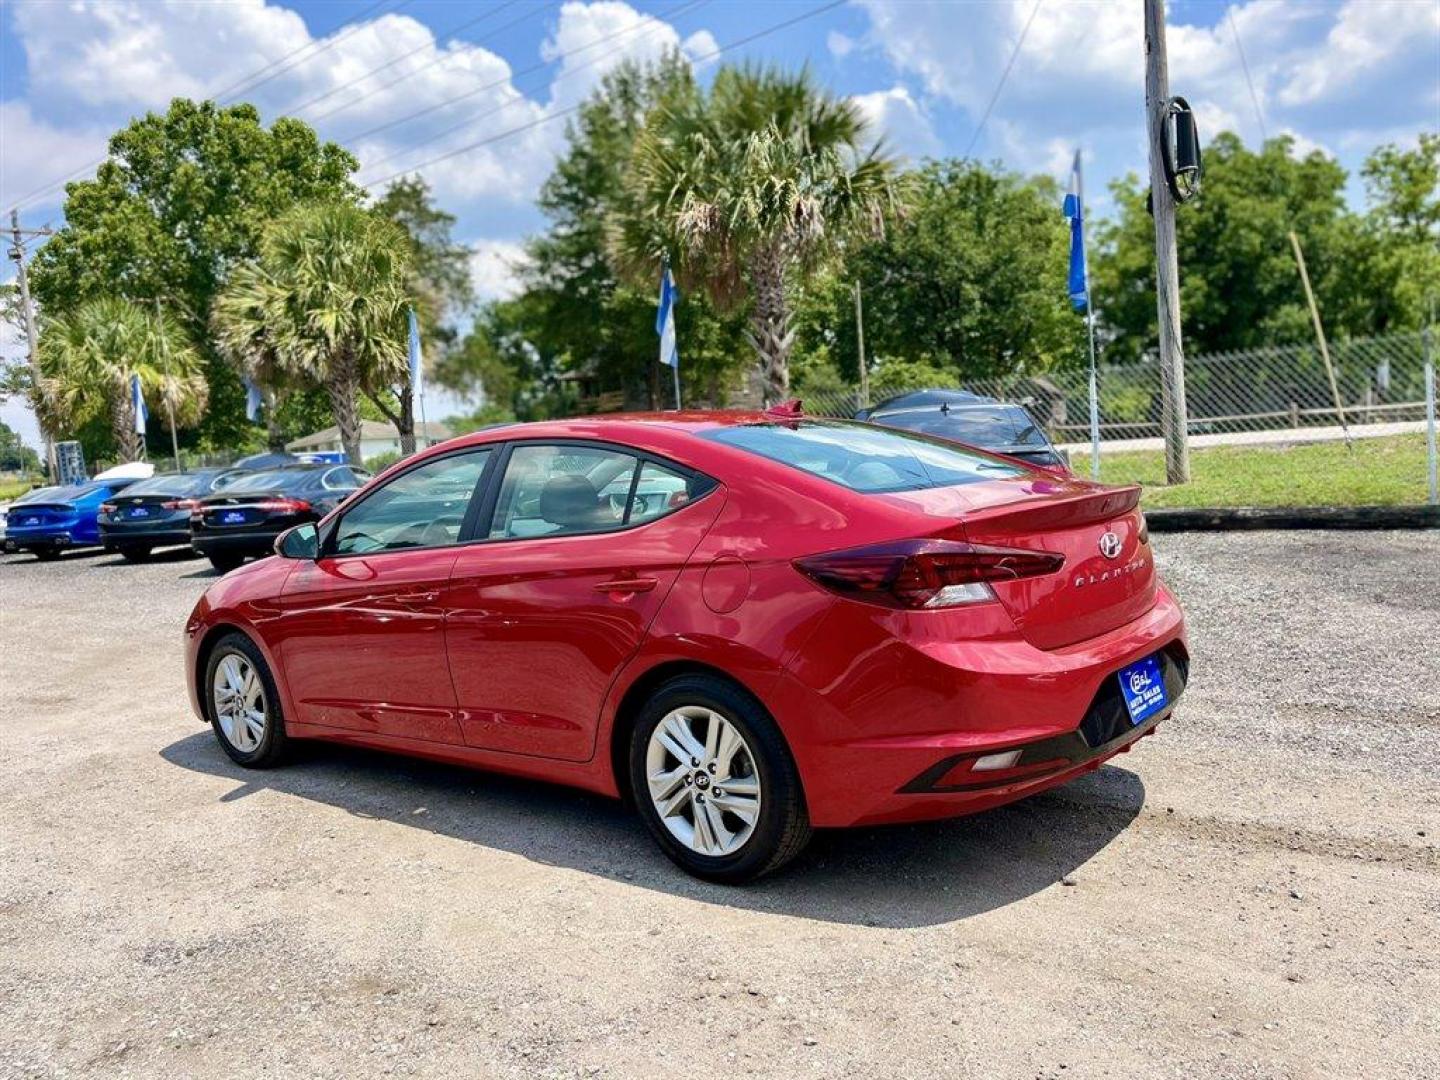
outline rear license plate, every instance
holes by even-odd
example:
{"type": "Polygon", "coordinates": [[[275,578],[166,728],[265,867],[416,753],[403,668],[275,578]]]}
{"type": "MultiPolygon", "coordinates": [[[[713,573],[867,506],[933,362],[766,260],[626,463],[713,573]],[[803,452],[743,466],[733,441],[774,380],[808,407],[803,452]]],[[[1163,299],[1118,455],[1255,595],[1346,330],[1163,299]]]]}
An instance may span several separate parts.
{"type": "Polygon", "coordinates": [[[1118,675],[1123,697],[1133,725],[1138,725],[1164,709],[1169,704],[1158,655],[1152,655],[1121,670],[1118,675]]]}
{"type": "Polygon", "coordinates": [[[221,524],[243,524],[246,520],[247,516],[245,512],[240,510],[231,510],[222,512],[221,519],[221,524]]]}
{"type": "Polygon", "coordinates": [[[18,524],[27,526],[39,524],[39,519],[35,517],[30,517],[19,520],[18,524]]]}
{"type": "Polygon", "coordinates": [[[134,507],[129,512],[129,517],[134,518],[147,518],[150,514],[150,510],[145,507],[134,507]]]}

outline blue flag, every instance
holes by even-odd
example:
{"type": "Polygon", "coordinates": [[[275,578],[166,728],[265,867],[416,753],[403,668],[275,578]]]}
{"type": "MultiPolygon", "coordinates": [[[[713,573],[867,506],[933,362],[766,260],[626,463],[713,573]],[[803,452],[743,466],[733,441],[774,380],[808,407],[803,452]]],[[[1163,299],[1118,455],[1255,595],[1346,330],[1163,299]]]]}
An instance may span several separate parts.
{"type": "Polygon", "coordinates": [[[1072,191],[1065,196],[1063,212],[1071,224],[1071,239],[1068,280],[1068,291],[1072,304],[1077,311],[1087,310],[1088,298],[1085,248],[1083,226],[1083,213],[1081,189],[1080,154],[1077,150],[1072,172],[1072,191]]]}
{"type": "Polygon", "coordinates": [[[140,378],[138,374],[131,374],[131,393],[135,427],[135,433],[144,436],[148,419],[148,411],[144,402],[140,378]]]}
{"type": "Polygon", "coordinates": [[[409,343],[409,368],[412,391],[416,396],[423,396],[423,372],[421,343],[418,322],[413,308],[408,311],[409,343]]]}
{"type": "Polygon", "coordinates": [[[667,260],[663,265],[656,323],[656,331],[660,338],[659,361],[678,370],[678,350],[677,346],[674,308],[679,299],[679,295],[674,283],[667,260]]]}
{"type": "Polygon", "coordinates": [[[247,420],[253,423],[258,422],[259,412],[264,403],[263,397],[257,385],[247,377],[242,380],[246,391],[246,414],[247,420]]]}

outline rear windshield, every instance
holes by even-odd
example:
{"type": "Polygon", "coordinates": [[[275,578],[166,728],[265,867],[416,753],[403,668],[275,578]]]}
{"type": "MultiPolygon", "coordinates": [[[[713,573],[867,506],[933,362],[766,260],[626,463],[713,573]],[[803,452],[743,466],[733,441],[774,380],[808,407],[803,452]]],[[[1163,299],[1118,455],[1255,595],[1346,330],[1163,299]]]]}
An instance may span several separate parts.
{"type": "Polygon", "coordinates": [[[1027,470],[960,447],[913,433],[858,424],[810,420],[778,424],[763,423],[721,428],[701,433],[704,438],[744,450],[812,474],[859,492],[874,493],[918,490],[1026,475],[1027,470]]]}
{"type": "Polygon", "coordinates": [[[287,469],[285,470],[268,470],[244,475],[225,485],[222,489],[227,493],[265,491],[286,488],[299,483],[310,471],[287,469]]]}
{"type": "Polygon", "coordinates": [[[904,410],[876,417],[875,422],[889,426],[958,440],[989,449],[1002,450],[1019,448],[1030,449],[1048,449],[1047,439],[1025,410],[1018,406],[955,406],[945,411],[935,408],[904,410]]]}
{"type": "Polygon", "coordinates": [[[48,488],[44,497],[27,501],[42,502],[71,502],[82,499],[96,492],[110,490],[113,485],[102,483],[89,483],[87,484],[48,488]]]}
{"type": "Polygon", "coordinates": [[[199,489],[208,476],[198,476],[194,474],[167,474],[136,482],[125,489],[125,495],[181,495],[188,494],[199,489]]]}

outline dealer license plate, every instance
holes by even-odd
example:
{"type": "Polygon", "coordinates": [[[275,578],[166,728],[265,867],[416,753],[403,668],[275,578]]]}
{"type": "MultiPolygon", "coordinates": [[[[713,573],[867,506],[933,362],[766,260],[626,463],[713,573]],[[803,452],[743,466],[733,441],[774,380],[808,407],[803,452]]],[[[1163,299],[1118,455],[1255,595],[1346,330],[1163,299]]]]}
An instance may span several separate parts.
{"type": "Polygon", "coordinates": [[[1164,709],[1169,704],[1158,655],[1152,655],[1121,670],[1118,675],[1123,697],[1133,725],[1138,725],[1164,709]]]}

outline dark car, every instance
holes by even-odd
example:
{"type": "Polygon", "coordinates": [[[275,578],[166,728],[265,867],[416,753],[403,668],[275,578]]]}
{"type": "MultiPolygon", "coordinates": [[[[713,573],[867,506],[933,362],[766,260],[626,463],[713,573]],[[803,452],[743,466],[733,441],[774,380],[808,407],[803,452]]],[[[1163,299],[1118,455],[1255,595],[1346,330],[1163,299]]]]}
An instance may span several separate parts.
{"type": "Polygon", "coordinates": [[[100,543],[97,520],[101,504],[135,481],[123,478],[106,481],[89,481],[75,485],[50,488],[40,497],[28,501],[8,513],[6,539],[17,550],[28,550],[41,560],[55,559],[67,548],[94,546],[100,543]]]}
{"type": "Polygon", "coordinates": [[[370,473],[347,465],[299,465],[252,472],[232,480],[219,492],[200,499],[190,514],[191,542],[194,549],[207,557],[215,568],[223,573],[240,565],[245,558],[270,554],[276,536],[293,525],[317,521],[362,485],[370,473]]]}
{"type": "Polygon", "coordinates": [[[965,391],[936,389],[916,391],[892,397],[870,409],[858,412],[855,419],[935,436],[1019,458],[1032,464],[1069,469],[1068,457],[1055,447],[1024,406],[978,395],[965,391]]]}
{"type": "Polygon", "coordinates": [[[202,497],[212,494],[243,473],[214,468],[182,473],[164,473],[136,482],[101,505],[98,520],[100,541],[107,550],[117,551],[128,561],[144,561],[155,547],[190,545],[190,515],[202,497]]]}

